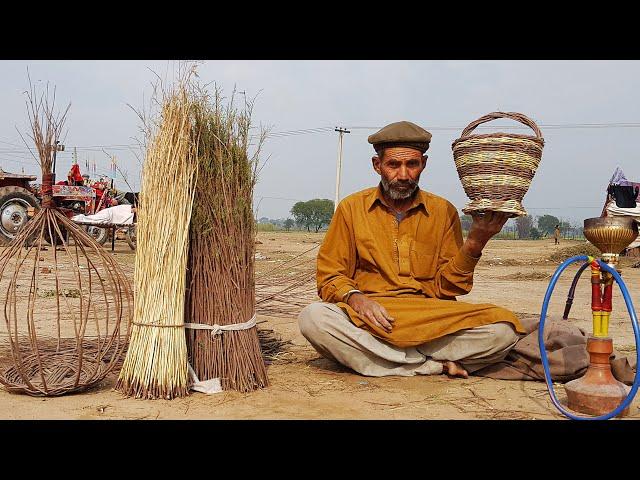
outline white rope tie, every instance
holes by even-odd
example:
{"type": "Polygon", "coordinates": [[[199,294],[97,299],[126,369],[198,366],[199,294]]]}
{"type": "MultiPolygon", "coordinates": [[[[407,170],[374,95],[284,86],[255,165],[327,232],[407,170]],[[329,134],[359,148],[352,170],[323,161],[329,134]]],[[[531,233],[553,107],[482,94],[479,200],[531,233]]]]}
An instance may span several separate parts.
{"type": "Polygon", "coordinates": [[[213,336],[221,334],[225,331],[235,331],[244,330],[252,328],[256,325],[256,315],[254,314],[249,320],[243,323],[239,323],[227,325],[219,325],[217,324],[211,325],[199,323],[184,323],[185,328],[199,330],[211,330],[211,335],[213,336]]]}
{"type": "MultiPolygon", "coordinates": [[[[184,328],[199,330],[211,330],[211,335],[213,336],[221,334],[225,331],[237,331],[249,329],[256,325],[256,314],[254,314],[247,322],[227,325],[220,325],[216,324],[212,325],[197,323],[184,323],[184,328]]],[[[190,387],[192,390],[201,392],[209,395],[222,392],[222,388],[220,378],[214,378],[202,381],[198,378],[192,366],[188,363],[188,368],[192,383],[190,387]]]]}

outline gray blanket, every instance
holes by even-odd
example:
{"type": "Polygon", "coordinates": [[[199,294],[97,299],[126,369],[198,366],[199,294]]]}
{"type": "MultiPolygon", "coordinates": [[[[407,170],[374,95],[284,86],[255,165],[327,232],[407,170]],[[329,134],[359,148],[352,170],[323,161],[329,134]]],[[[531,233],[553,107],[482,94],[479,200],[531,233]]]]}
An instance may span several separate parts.
{"type": "MultiPolygon", "coordinates": [[[[565,382],[581,377],[585,372],[589,364],[589,356],[586,350],[587,335],[585,331],[575,326],[568,320],[563,320],[558,316],[548,316],[545,322],[545,344],[552,381],[565,382]]],[[[539,315],[531,314],[518,315],[527,333],[523,335],[504,360],[474,372],[473,375],[508,380],[545,380],[538,342],[538,335],[539,315]]],[[[628,385],[632,385],[636,370],[636,358],[635,353],[627,357],[614,350],[611,356],[612,372],[616,379],[628,385]]]]}

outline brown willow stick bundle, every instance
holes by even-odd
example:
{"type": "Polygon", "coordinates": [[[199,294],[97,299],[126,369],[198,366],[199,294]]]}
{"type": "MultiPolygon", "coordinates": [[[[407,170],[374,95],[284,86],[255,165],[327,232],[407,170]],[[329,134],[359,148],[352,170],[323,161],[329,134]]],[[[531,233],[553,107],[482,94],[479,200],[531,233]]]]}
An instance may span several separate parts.
{"type": "MultiPolygon", "coordinates": [[[[256,181],[259,152],[265,135],[263,131],[253,155],[249,154],[252,103],[247,103],[241,112],[233,106],[233,96],[225,107],[220,91],[216,90],[213,100],[204,92],[201,98],[196,122],[200,124],[199,169],[190,234],[191,238],[189,260],[189,287],[186,311],[188,322],[221,326],[248,322],[255,314],[254,268],[254,220],[252,208],[253,189],[256,181]]],[[[190,363],[201,381],[220,377],[222,388],[246,392],[269,385],[256,327],[250,329],[227,331],[212,336],[211,330],[186,329],[190,363]]]]}
{"type": "Polygon", "coordinates": [[[137,226],[138,241],[135,265],[134,281],[135,287],[134,318],[130,345],[115,388],[126,395],[149,399],[162,398],[170,399],[187,395],[189,386],[187,356],[184,328],[184,312],[189,228],[197,167],[196,157],[197,139],[193,137],[193,98],[189,76],[183,76],[172,91],[164,94],[161,115],[155,137],[149,142],[143,167],[137,226]]]}

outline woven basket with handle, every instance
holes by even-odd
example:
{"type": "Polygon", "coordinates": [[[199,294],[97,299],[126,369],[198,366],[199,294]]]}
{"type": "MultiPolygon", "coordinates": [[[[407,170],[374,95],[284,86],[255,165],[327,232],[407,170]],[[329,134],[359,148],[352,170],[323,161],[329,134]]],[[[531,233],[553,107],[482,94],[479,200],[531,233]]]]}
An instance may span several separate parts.
{"type": "Polygon", "coordinates": [[[541,159],[544,140],[540,131],[535,122],[523,114],[511,112],[493,112],[478,119],[468,125],[463,131],[460,138],[454,141],[452,145],[454,159],[459,176],[466,194],[472,200],[463,209],[464,214],[486,211],[497,211],[509,213],[513,216],[528,215],[521,202],[529,187],[541,159]],[[528,126],[534,131],[535,136],[509,133],[471,134],[478,125],[500,118],[509,118],[528,126]]]}

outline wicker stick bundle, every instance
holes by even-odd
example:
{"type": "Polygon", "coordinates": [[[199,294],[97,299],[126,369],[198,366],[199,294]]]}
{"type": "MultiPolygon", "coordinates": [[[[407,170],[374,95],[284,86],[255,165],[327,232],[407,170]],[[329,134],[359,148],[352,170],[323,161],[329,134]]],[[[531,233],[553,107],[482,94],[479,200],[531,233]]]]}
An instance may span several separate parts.
{"type": "Polygon", "coordinates": [[[468,125],[463,131],[460,138],[453,142],[452,147],[456,168],[466,194],[472,200],[463,209],[464,214],[480,211],[499,211],[509,213],[513,216],[519,216],[527,214],[521,202],[528,189],[540,162],[544,143],[541,132],[533,120],[520,113],[508,112],[493,112],[478,119],[468,125]],[[531,128],[534,132],[535,136],[499,132],[488,134],[472,134],[473,130],[483,123],[500,118],[507,118],[515,120],[531,128]]]}
{"type": "MultiPolygon", "coordinates": [[[[244,110],[240,111],[233,105],[233,96],[225,107],[220,91],[216,90],[212,99],[204,92],[201,96],[196,123],[200,125],[199,169],[190,234],[189,281],[186,315],[188,323],[226,326],[248,322],[255,314],[254,247],[254,220],[252,208],[253,189],[255,185],[260,147],[265,137],[263,133],[253,154],[249,154],[252,103],[247,103],[244,110]]],[[[211,330],[187,329],[187,342],[191,365],[200,380],[220,378],[222,388],[245,392],[268,386],[268,379],[256,327],[246,329],[226,330],[213,335],[211,330]]]]}
{"type": "Polygon", "coordinates": [[[184,323],[185,289],[189,233],[197,165],[197,135],[193,127],[193,93],[188,75],[181,77],[172,91],[163,93],[161,114],[155,135],[149,142],[143,167],[137,226],[138,243],[135,265],[134,282],[136,289],[133,324],[130,345],[115,388],[126,395],[149,399],[182,397],[188,394],[189,384],[184,323]]]}

